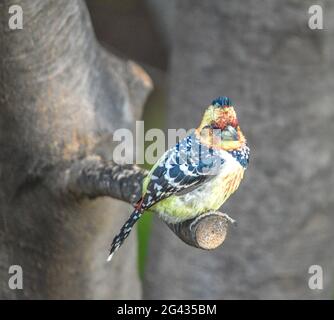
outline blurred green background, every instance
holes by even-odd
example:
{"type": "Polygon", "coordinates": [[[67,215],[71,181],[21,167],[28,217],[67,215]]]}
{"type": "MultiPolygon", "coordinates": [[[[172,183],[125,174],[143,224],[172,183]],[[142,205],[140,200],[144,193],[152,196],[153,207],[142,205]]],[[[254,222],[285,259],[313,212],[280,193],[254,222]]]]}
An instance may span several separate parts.
{"type": "MultiPolygon", "coordinates": [[[[157,87],[154,91],[148,100],[144,112],[143,117],[145,128],[145,132],[151,128],[157,128],[164,129],[165,125],[164,118],[165,120],[165,93],[162,87],[157,87]]],[[[150,235],[151,224],[152,220],[152,212],[147,211],[140,220],[138,224],[138,235],[139,239],[138,244],[138,263],[140,276],[143,277],[148,249],[148,243],[150,235]]],[[[149,170],[151,166],[145,162],[145,168],[149,170]]],[[[151,142],[145,141],[145,150],[151,142]]]]}

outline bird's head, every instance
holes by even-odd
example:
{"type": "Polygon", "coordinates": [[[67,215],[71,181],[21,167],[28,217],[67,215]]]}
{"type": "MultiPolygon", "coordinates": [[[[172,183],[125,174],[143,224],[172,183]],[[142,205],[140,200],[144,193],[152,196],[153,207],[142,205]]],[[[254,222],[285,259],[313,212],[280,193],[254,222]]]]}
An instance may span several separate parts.
{"type": "Polygon", "coordinates": [[[206,110],[202,119],[200,126],[196,129],[196,133],[202,143],[217,149],[229,151],[238,149],[246,145],[246,140],[240,128],[236,114],[236,113],[231,103],[231,100],[227,97],[220,97],[212,101],[211,105],[206,110]]]}

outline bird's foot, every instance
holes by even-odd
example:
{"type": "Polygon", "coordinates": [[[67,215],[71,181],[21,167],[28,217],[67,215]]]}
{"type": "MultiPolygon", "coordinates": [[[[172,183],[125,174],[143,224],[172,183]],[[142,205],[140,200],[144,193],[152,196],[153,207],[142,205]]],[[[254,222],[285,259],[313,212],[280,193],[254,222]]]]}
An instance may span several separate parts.
{"type": "Polygon", "coordinates": [[[228,214],[219,212],[219,214],[227,219],[232,225],[236,227],[237,225],[237,221],[230,217],[228,214]]]}

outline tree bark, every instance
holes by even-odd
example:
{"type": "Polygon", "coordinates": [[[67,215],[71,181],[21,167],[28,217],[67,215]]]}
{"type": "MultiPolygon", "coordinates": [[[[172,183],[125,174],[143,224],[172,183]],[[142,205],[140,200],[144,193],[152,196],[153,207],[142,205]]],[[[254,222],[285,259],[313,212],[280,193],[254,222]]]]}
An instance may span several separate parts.
{"type": "Polygon", "coordinates": [[[308,25],[308,9],[314,1],[258,1],[205,1],[183,0],[176,2],[174,30],[169,30],[173,36],[170,72],[169,127],[193,127],[198,123],[206,105],[218,95],[226,95],[232,98],[251,149],[250,166],[239,189],[224,206],[224,211],[238,220],[238,228],[231,230],[222,248],[214,252],[205,252],[189,248],[170,235],[168,231],[156,218],[150,244],[149,259],[145,280],[144,297],[155,299],[186,299],[273,298],[332,298],[334,290],[334,264],[332,244],[334,240],[333,192],[334,173],[332,169],[334,128],[332,124],[334,117],[333,100],[334,84],[333,71],[334,61],[333,24],[334,4],[327,2],[323,4],[325,30],[309,30],[308,25]],[[308,270],[311,265],[321,265],[324,273],[324,290],[311,290],[308,285],[309,276],[308,270]]]}
{"type": "Polygon", "coordinates": [[[0,213],[0,298],[111,298],[141,298],[141,288],[137,274],[136,232],[134,232],[112,264],[107,264],[108,246],[130,212],[131,206],[109,198],[84,199],[66,189],[65,173],[82,159],[93,156],[112,161],[112,133],[118,128],[132,128],[134,121],[139,118],[144,101],[152,86],[149,78],[143,70],[131,61],[123,61],[105,51],[96,41],[85,4],[81,1],[6,1],[0,4],[1,21],[0,38],[1,74],[0,89],[0,213]],[[19,4],[23,10],[23,30],[8,30],[8,10],[11,4],[19,4]],[[10,290],[8,286],[8,268],[15,263],[23,268],[23,290],[10,290]]]}

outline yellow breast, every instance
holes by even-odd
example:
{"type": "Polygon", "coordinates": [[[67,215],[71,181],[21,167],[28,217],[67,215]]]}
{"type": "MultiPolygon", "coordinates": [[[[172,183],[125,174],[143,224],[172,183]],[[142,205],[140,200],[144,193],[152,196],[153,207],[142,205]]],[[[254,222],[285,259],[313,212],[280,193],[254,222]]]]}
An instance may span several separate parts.
{"type": "Polygon", "coordinates": [[[164,220],[174,223],[195,217],[202,213],[203,213],[213,210],[218,210],[230,196],[238,187],[243,177],[244,169],[238,162],[231,158],[220,173],[214,178],[200,187],[186,194],[180,196],[174,195],[156,204],[152,209],[160,214],[164,220]]]}
{"type": "Polygon", "coordinates": [[[213,192],[217,199],[216,209],[217,209],[222,206],[225,202],[238,188],[243,177],[245,171],[243,167],[239,165],[232,170],[223,172],[222,173],[217,179],[214,184],[213,192]]]}

